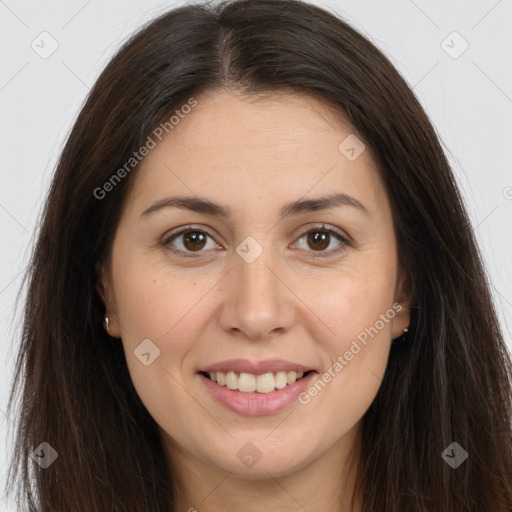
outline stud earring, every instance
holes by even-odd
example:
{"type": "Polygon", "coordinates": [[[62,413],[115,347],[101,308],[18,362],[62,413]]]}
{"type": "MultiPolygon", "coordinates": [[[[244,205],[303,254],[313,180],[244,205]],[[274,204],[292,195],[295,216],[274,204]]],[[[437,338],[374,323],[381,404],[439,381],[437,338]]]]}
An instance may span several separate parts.
{"type": "Polygon", "coordinates": [[[104,324],[107,331],[109,331],[109,316],[107,316],[109,315],[105,316],[104,320],[104,324]]]}
{"type": "Polygon", "coordinates": [[[407,333],[409,332],[408,328],[404,328],[406,329],[403,329],[403,334],[399,336],[396,338],[392,339],[392,343],[396,345],[397,344],[402,344],[406,342],[407,340],[407,333]]]}

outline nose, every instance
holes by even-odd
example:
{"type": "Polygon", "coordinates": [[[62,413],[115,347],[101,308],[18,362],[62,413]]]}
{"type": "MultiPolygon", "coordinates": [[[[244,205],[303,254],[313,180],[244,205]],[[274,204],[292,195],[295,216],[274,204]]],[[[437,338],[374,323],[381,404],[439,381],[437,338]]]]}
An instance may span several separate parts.
{"type": "Polygon", "coordinates": [[[293,303],[294,294],[290,289],[281,266],[277,264],[275,258],[267,257],[265,250],[256,260],[249,263],[237,255],[234,256],[234,267],[227,277],[229,281],[224,289],[224,293],[220,316],[221,327],[232,335],[245,337],[251,340],[269,339],[287,332],[295,322],[295,311],[293,303]]]}

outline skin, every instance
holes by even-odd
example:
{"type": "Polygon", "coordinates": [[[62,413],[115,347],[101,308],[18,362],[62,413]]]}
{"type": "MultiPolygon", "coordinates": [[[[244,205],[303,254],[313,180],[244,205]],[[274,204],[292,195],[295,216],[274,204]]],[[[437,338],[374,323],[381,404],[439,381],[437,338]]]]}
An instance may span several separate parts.
{"type": "MultiPolygon", "coordinates": [[[[109,335],[122,340],[132,381],[143,403],[160,427],[163,441],[176,483],[177,511],[197,510],[201,512],[274,510],[349,511],[357,463],[360,420],[375,398],[386,368],[391,341],[409,325],[409,310],[404,306],[309,403],[296,402],[274,415],[246,416],[227,410],[213,399],[196,372],[206,365],[233,358],[257,359],[282,358],[325,372],[349,349],[359,335],[397,302],[409,305],[403,286],[405,276],[398,270],[396,240],[389,201],[369,147],[354,162],[346,158],[337,147],[354,129],[328,106],[309,96],[278,93],[266,98],[249,98],[223,88],[196,96],[198,104],[146,157],[137,172],[116,232],[108,268],[99,287],[110,319],[109,335]],[[279,209],[288,202],[334,193],[343,192],[363,203],[368,212],[349,206],[303,213],[280,220],[279,209]],[[167,207],[141,217],[142,212],[159,200],[175,195],[201,195],[234,211],[231,219],[167,207]],[[323,224],[350,237],[347,245],[331,235],[329,244],[320,249],[303,234],[323,224]],[[202,243],[188,244],[182,235],[165,245],[171,232],[190,225],[213,234],[202,243]],[[264,251],[249,265],[235,250],[247,236],[252,236],[264,251]],[[133,353],[142,340],[150,338],[161,354],[147,367],[133,353]],[[250,468],[241,463],[236,453],[250,441],[261,452],[261,459],[250,468]],[[170,247],[196,257],[185,258],[170,252],[170,247]],[[327,257],[312,257],[323,250],[327,257]]],[[[360,511],[360,500],[356,497],[354,511],[360,511]]]]}

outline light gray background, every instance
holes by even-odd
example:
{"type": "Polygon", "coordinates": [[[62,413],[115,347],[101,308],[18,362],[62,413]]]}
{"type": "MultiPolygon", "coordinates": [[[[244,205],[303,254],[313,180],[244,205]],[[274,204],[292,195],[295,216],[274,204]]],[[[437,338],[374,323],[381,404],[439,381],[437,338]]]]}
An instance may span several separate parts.
{"type": "MultiPolygon", "coordinates": [[[[512,139],[512,0],[459,0],[455,1],[399,0],[384,2],[376,0],[315,0],[342,15],[386,53],[411,85],[428,113],[443,141],[465,197],[487,266],[507,340],[511,347],[512,279],[512,139]],[[457,58],[453,58],[463,49],[464,41],[451,33],[458,32],[470,46],[457,58]]],[[[6,362],[0,376],[0,482],[3,486],[10,442],[7,436],[8,419],[4,414],[20,322],[20,312],[14,313],[14,304],[33,239],[33,235],[45,194],[61,148],[75,117],[91,86],[115,50],[140,25],[160,13],[183,2],[116,0],[105,1],[93,0],[44,1],[0,0],[0,150],[0,221],[1,239],[0,262],[0,351],[6,362]],[[49,36],[39,36],[45,30],[58,42],[57,50],[44,60],[30,45],[39,45],[40,51],[51,49],[49,36]]],[[[0,505],[0,511],[16,510],[15,505],[0,505]]]]}

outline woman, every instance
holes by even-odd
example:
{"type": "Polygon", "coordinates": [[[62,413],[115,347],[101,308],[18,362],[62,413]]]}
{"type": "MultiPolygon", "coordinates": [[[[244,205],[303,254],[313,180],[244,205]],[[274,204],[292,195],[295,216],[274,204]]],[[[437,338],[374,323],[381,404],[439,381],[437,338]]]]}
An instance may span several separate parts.
{"type": "Polygon", "coordinates": [[[115,56],[95,84],[69,136],[53,180],[29,274],[25,322],[13,394],[21,392],[21,410],[10,484],[19,479],[19,498],[27,511],[246,511],[427,512],[501,512],[512,510],[511,361],[501,334],[472,229],[436,133],[410,89],[382,53],[346,23],[318,7],[300,1],[240,0],[215,6],[191,5],[172,10],[142,29],[115,56]]]}

